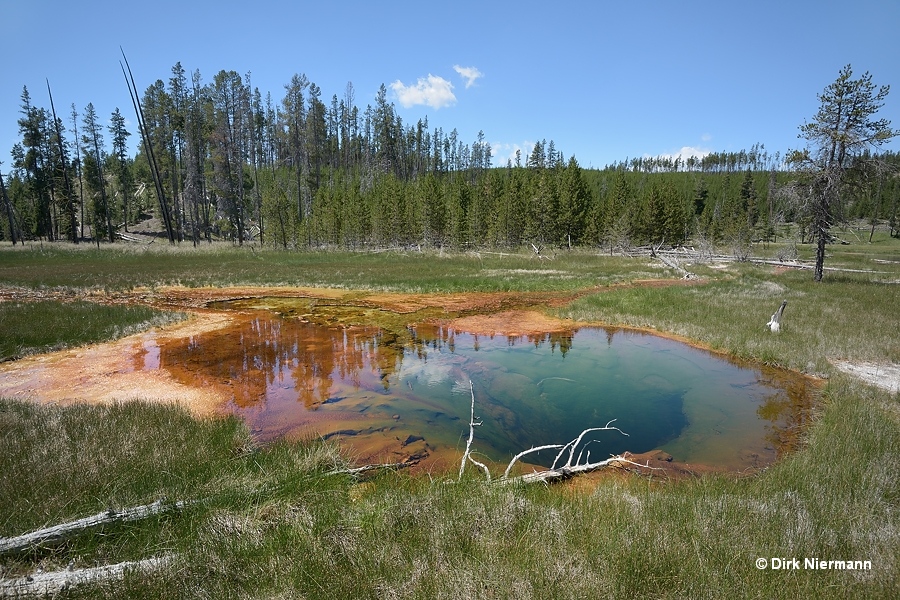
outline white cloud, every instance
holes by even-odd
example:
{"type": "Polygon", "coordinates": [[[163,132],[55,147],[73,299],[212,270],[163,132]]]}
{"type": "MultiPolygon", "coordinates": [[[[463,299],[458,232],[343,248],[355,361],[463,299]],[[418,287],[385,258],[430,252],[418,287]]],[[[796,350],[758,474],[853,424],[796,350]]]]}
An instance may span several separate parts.
{"type": "MultiPolygon", "coordinates": [[[[675,152],[664,153],[659,155],[660,158],[670,158],[672,159],[679,158],[683,161],[693,156],[693,157],[701,159],[711,153],[709,150],[705,149],[688,146],[686,146],[675,152]]],[[[652,158],[648,155],[645,155],[646,158],[652,158]]]]}
{"type": "Polygon", "coordinates": [[[454,69],[460,76],[466,80],[465,88],[471,87],[476,81],[478,79],[484,76],[484,74],[474,67],[462,67],[458,65],[454,65],[454,69]]]}
{"type": "Polygon", "coordinates": [[[419,78],[416,84],[407,86],[398,80],[392,83],[390,87],[396,95],[399,102],[403,107],[407,108],[417,105],[425,105],[438,109],[455,104],[457,100],[453,92],[453,84],[441,77],[429,74],[426,78],[419,78]]]}
{"type": "Polygon", "coordinates": [[[521,165],[524,166],[534,147],[534,142],[526,141],[521,144],[517,143],[505,143],[495,142],[491,143],[491,147],[492,161],[495,166],[506,166],[510,161],[514,166],[516,162],[515,155],[518,150],[520,154],[521,165]]]}

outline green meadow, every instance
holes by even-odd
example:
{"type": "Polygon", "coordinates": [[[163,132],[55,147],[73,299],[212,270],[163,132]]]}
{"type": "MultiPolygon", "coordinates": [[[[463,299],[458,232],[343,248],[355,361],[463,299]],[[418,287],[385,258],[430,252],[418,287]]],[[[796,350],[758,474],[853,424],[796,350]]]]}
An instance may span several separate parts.
{"type": "MultiPolygon", "coordinates": [[[[570,320],[639,327],[679,336],[714,350],[815,375],[825,381],[800,449],[760,473],[707,475],[674,481],[651,473],[592,479],[589,484],[501,485],[487,483],[475,468],[458,482],[455,473],[378,472],[365,478],[337,472],[354,464],[351,454],[317,439],[259,445],[241,422],[233,418],[196,419],[177,407],[139,403],[64,407],[0,399],[0,537],[10,537],[114,508],[183,500],[185,506],[142,520],[111,524],[21,552],[0,554],[0,578],[163,557],[159,568],[126,572],[125,577],[70,587],[59,598],[894,598],[900,592],[900,396],[841,373],[835,360],[900,364],[900,241],[883,234],[828,248],[825,281],[814,284],[811,271],[753,262],[679,262],[699,278],[687,285],[658,286],[620,285],[643,280],[681,277],[659,260],[563,251],[543,260],[526,252],[447,254],[435,252],[287,252],[216,245],[198,248],[33,246],[0,248],[0,287],[13,299],[0,302],[0,346],[4,359],[111,338],[181,317],[141,306],[97,304],[121,291],[166,286],[290,285],[401,292],[532,291],[584,292],[568,304],[546,311],[570,320]],[[830,561],[868,561],[862,569],[811,568],[803,560],[830,561]],[[788,301],[780,334],[772,334],[763,326],[783,299],[788,301]],[[793,560],[800,569],[772,568],[793,560]]],[[[755,248],[754,257],[777,261],[780,245],[755,248]]],[[[799,247],[801,258],[809,258],[811,248],[799,247]]]]}

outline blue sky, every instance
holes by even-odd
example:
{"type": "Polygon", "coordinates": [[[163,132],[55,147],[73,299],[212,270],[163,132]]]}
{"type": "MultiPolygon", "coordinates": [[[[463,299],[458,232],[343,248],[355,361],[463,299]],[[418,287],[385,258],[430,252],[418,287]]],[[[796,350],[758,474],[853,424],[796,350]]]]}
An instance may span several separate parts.
{"type": "MultiPolygon", "coordinates": [[[[472,143],[481,129],[494,148],[495,163],[503,163],[518,148],[526,155],[534,141],[551,138],[567,158],[574,155],[583,167],[599,167],[628,157],[675,154],[686,148],[700,156],[704,151],[737,151],[761,142],[771,154],[800,146],[797,127],[816,113],[819,94],[849,62],[857,75],[869,70],[875,83],[894,86],[881,113],[900,129],[900,53],[896,42],[900,21],[900,0],[730,2],[726,1],[556,2],[461,0],[454,2],[248,2],[194,0],[139,2],[96,0],[2,0],[0,7],[0,56],[4,72],[0,104],[0,159],[5,173],[10,167],[9,151],[20,138],[17,125],[22,87],[27,85],[34,104],[49,108],[45,79],[49,79],[57,110],[67,121],[73,102],[80,113],[90,101],[105,123],[118,106],[136,137],[133,112],[119,64],[119,45],[125,49],[141,92],[157,79],[168,82],[173,64],[180,61],[188,73],[198,68],[206,83],[221,69],[251,74],[251,84],[280,102],[292,74],[303,73],[320,87],[326,104],[352,81],[357,106],[372,104],[380,84],[385,84],[399,114],[407,125],[427,116],[430,128],[457,129],[461,140],[472,143]]],[[[888,147],[900,152],[900,141],[888,147]]]]}

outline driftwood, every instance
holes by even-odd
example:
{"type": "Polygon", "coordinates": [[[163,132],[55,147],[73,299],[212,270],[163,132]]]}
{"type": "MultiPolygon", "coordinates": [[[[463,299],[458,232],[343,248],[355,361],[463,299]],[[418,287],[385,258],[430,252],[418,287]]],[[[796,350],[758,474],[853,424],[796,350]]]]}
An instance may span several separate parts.
{"type": "Polygon", "coordinates": [[[471,453],[471,448],[474,437],[474,428],[483,424],[475,421],[474,409],[475,403],[474,389],[472,381],[470,380],[471,403],[470,420],[470,430],[466,448],[460,465],[459,480],[461,480],[468,460],[484,470],[488,481],[491,479],[490,471],[486,465],[472,458],[471,453]]]}
{"type": "Polygon", "coordinates": [[[128,233],[119,232],[115,235],[120,239],[127,242],[145,244],[149,245],[154,243],[155,239],[156,238],[150,237],[148,242],[147,236],[137,235],[138,234],[128,233]]]}
{"type": "MultiPolygon", "coordinates": [[[[550,444],[533,447],[514,456],[508,464],[503,474],[497,481],[507,483],[515,482],[524,483],[547,483],[564,480],[581,473],[585,473],[616,464],[629,464],[642,468],[652,469],[652,467],[629,460],[621,456],[616,456],[594,463],[590,463],[590,452],[582,448],[576,459],[575,452],[588,433],[598,431],[617,431],[623,435],[629,435],[613,425],[614,418],[604,426],[584,429],[577,437],[566,444],[550,444]],[[509,477],[514,465],[523,457],[529,454],[548,449],[559,449],[550,469],[529,473],[515,477],[509,477]],[[565,455],[568,450],[568,455],[565,463],[557,466],[565,455]]],[[[462,479],[467,462],[471,462],[482,469],[486,473],[487,482],[491,481],[490,470],[486,465],[472,458],[471,451],[475,427],[480,426],[481,422],[476,420],[474,413],[475,399],[473,384],[470,379],[471,403],[469,433],[466,448],[461,461],[458,481],[462,479]]]]}
{"type": "Polygon", "coordinates": [[[406,462],[375,464],[369,464],[358,467],[332,470],[326,473],[326,475],[337,475],[342,474],[354,476],[357,476],[370,471],[379,470],[399,470],[411,466],[415,461],[408,461],[406,462]]]}
{"type": "Polygon", "coordinates": [[[660,252],[662,244],[661,244],[655,248],[651,248],[650,256],[656,258],[661,261],[669,267],[681,273],[684,280],[697,278],[695,274],[688,271],[685,268],[681,267],[678,261],[677,254],[671,257],[666,256],[660,252]]]}
{"type": "Polygon", "coordinates": [[[72,586],[91,582],[122,579],[127,572],[138,571],[150,571],[160,568],[172,559],[168,555],[139,561],[128,561],[111,565],[89,568],[37,573],[24,577],[13,579],[0,579],[0,596],[9,597],[42,597],[60,592],[72,586]]]}
{"type": "Polygon", "coordinates": [[[780,322],[784,312],[787,302],[785,299],[777,310],[772,316],[770,320],[766,325],[774,334],[780,331],[780,322]]]}
{"type": "Polygon", "coordinates": [[[541,260],[550,260],[552,257],[542,254],[544,247],[543,245],[535,245],[534,243],[530,243],[531,247],[533,251],[533,257],[535,256],[541,260]]]}
{"type": "Polygon", "coordinates": [[[641,464],[617,455],[598,462],[591,463],[589,450],[585,456],[584,448],[575,458],[575,451],[587,433],[595,431],[617,431],[625,436],[629,435],[616,427],[612,426],[613,420],[602,427],[584,429],[580,435],[565,445],[549,445],[536,447],[518,454],[510,462],[499,481],[504,482],[533,483],[550,483],[564,480],[576,475],[593,471],[609,466],[621,464],[629,464],[644,469],[656,469],[648,464],[641,464]],[[552,448],[561,448],[553,462],[550,469],[524,474],[518,477],[508,478],[514,464],[523,456],[529,453],[552,448]],[[557,465],[568,449],[568,458],[565,464],[558,466],[557,465]],[[586,459],[582,463],[582,456],[586,459]]]}
{"type": "Polygon", "coordinates": [[[37,546],[57,542],[86,529],[115,522],[124,522],[144,519],[154,515],[174,510],[179,510],[185,506],[185,502],[166,503],[162,499],[150,504],[124,509],[120,511],[112,510],[104,511],[92,516],[38,530],[33,532],[10,538],[0,538],[0,554],[7,553],[21,552],[37,546]]]}
{"type": "Polygon", "coordinates": [[[505,483],[552,483],[565,480],[573,476],[598,470],[605,467],[626,464],[643,469],[658,470],[658,467],[651,467],[647,464],[638,463],[617,455],[601,461],[593,463],[588,462],[571,466],[527,473],[517,477],[502,479],[498,480],[505,483]]]}
{"type": "MultiPolygon", "coordinates": [[[[621,435],[629,435],[614,425],[614,418],[604,426],[584,429],[576,438],[565,444],[550,444],[533,447],[517,454],[511,459],[502,475],[497,481],[503,483],[550,483],[563,480],[579,474],[594,471],[609,466],[630,465],[643,469],[657,470],[656,468],[630,460],[618,454],[597,462],[590,462],[590,452],[583,447],[576,458],[575,452],[587,434],[596,431],[618,431],[621,435]],[[550,469],[509,477],[514,465],[523,457],[536,452],[550,449],[559,449],[550,469]],[[559,464],[565,456],[565,464],[559,464]]],[[[468,463],[472,463],[483,470],[488,482],[493,481],[489,467],[472,456],[472,450],[475,428],[484,424],[475,417],[475,398],[473,382],[469,381],[471,398],[469,428],[469,434],[464,452],[460,464],[459,473],[457,481],[461,481],[468,463]]],[[[408,461],[403,463],[372,464],[354,468],[331,471],[327,474],[347,474],[354,475],[377,469],[400,469],[411,465],[408,461]]]]}

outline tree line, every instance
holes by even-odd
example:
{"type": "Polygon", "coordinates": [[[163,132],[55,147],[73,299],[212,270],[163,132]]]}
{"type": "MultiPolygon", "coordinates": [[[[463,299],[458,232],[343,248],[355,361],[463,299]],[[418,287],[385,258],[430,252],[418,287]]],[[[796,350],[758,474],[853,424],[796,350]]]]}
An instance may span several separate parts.
{"type": "MultiPolygon", "coordinates": [[[[22,90],[19,129],[22,139],[12,148],[12,170],[0,179],[6,216],[0,234],[10,241],[33,239],[110,242],[128,234],[130,227],[154,215],[169,241],[194,243],[223,239],[288,248],[403,246],[464,248],[536,245],[620,248],[644,244],[680,244],[697,235],[738,248],[756,240],[774,240],[779,222],[797,222],[811,232],[816,214],[791,193],[792,163],[756,144],[748,151],[708,154],[702,157],[627,159],[598,170],[582,170],[574,156],[566,159],[552,140],[537,142],[525,157],[519,153],[504,166],[493,166],[491,148],[482,131],[469,143],[456,132],[429,127],[427,118],[404,124],[382,84],[372,106],[356,107],[353,85],[326,101],[320,88],[304,75],[293,75],[279,101],[251,86],[251,75],[222,70],[206,83],[197,70],[189,75],[178,63],[166,82],[158,79],[140,95],[132,89],[141,143],[136,156],[129,156],[126,119],[117,107],[105,126],[90,103],[80,113],[73,104],[65,120],[51,110],[36,106],[28,89],[22,90]]],[[[890,171],[849,170],[861,174],[843,192],[851,198],[846,215],[889,221],[897,229],[898,185],[890,171]]],[[[878,160],[897,167],[897,156],[885,152],[878,160]]]]}

